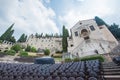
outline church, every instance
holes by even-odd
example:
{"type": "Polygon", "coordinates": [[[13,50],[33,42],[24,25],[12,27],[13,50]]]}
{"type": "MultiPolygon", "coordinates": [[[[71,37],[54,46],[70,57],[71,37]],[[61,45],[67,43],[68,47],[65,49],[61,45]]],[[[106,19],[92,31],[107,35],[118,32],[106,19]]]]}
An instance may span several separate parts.
{"type": "Polygon", "coordinates": [[[68,53],[73,54],[71,55],[82,57],[90,55],[99,54],[104,54],[109,53],[112,49],[118,45],[118,43],[114,36],[112,34],[105,25],[99,26],[97,24],[95,20],[96,19],[88,19],[90,20],[85,20],[77,22],[70,30],[71,34],[71,38],[70,36],[67,40],[68,40],[68,53]]]}

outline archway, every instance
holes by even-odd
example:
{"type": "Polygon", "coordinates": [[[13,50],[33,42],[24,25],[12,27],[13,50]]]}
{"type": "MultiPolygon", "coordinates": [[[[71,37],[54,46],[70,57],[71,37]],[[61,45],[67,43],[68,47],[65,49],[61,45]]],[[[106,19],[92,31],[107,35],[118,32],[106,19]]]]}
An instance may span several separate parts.
{"type": "Polygon", "coordinates": [[[87,29],[82,29],[81,32],[81,38],[82,36],[85,40],[89,39],[89,33],[87,29]]]}

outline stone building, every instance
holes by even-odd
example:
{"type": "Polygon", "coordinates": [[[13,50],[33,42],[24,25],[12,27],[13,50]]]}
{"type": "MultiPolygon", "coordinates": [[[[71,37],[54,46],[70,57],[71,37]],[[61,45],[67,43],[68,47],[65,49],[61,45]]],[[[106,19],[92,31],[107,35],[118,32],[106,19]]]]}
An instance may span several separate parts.
{"type": "Polygon", "coordinates": [[[15,44],[13,43],[5,40],[1,43],[0,44],[0,51],[3,51],[8,50],[15,44]]]}
{"type": "Polygon", "coordinates": [[[107,28],[105,25],[99,26],[97,24],[95,20],[93,19],[89,19],[91,20],[86,20],[80,21],[77,23],[70,29],[71,33],[71,37],[68,38],[68,53],[73,55],[81,57],[91,55],[98,54],[102,54],[109,53],[112,49],[118,45],[118,43],[114,36],[112,34],[107,28]]]}
{"type": "Polygon", "coordinates": [[[49,50],[53,53],[57,51],[62,51],[62,38],[60,37],[44,37],[36,38],[36,36],[34,35],[30,35],[28,39],[25,43],[28,45],[35,47],[37,49],[42,50],[47,49],[51,49],[49,50]]]}

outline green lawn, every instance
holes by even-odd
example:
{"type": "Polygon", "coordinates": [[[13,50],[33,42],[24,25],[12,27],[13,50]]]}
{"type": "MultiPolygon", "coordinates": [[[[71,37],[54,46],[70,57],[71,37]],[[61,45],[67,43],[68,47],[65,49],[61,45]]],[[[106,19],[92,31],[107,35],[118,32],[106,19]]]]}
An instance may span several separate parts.
{"type": "Polygon", "coordinates": [[[62,60],[62,58],[54,58],[55,60],[55,62],[61,62],[62,60]]]}

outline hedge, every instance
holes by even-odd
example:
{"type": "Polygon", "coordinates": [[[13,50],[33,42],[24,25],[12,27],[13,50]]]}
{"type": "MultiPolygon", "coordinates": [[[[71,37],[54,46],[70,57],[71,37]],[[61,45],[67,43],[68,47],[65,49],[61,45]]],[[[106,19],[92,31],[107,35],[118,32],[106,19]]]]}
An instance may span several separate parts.
{"type": "Polygon", "coordinates": [[[80,61],[80,58],[74,58],[73,61],[76,62],[80,61]]]}
{"type": "Polygon", "coordinates": [[[98,59],[99,60],[102,62],[104,62],[104,57],[100,55],[95,55],[93,56],[87,56],[80,59],[81,61],[94,60],[98,59]]]}
{"type": "Polygon", "coordinates": [[[72,59],[71,58],[67,58],[66,57],[65,62],[72,62],[72,59]]]}
{"type": "Polygon", "coordinates": [[[99,61],[104,62],[104,57],[100,55],[94,55],[92,56],[88,56],[80,58],[73,58],[75,59],[67,58],[66,57],[65,62],[73,62],[71,61],[76,62],[81,61],[94,60],[101,60],[99,61]]]}

